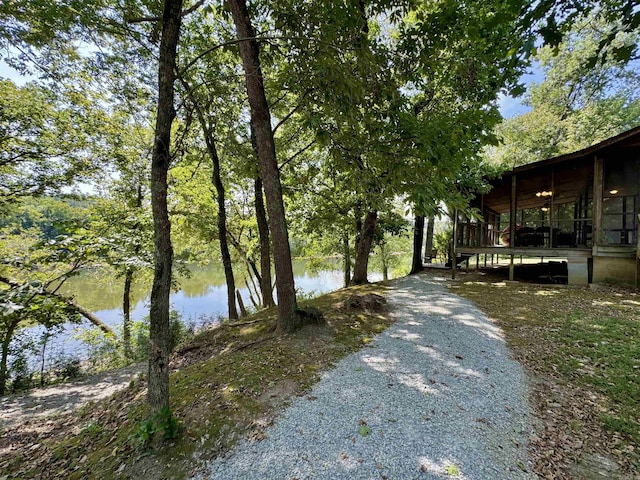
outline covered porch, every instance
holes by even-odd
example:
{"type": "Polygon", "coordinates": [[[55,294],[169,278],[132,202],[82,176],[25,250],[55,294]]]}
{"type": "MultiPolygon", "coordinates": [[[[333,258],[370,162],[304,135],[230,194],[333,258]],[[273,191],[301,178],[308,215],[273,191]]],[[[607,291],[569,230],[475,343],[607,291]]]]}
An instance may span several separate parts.
{"type": "Polygon", "coordinates": [[[456,252],[463,255],[500,255],[510,257],[510,279],[514,280],[514,259],[521,257],[545,259],[561,259],[567,262],[568,284],[586,284],[591,281],[594,238],[594,191],[601,190],[602,177],[597,174],[598,166],[592,157],[580,157],[561,162],[548,161],[517,168],[493,182],[493,189],[488,193],[477,197],[472,205],[482,216],[482,221],[458,216],[456,223],[456,252]]]}

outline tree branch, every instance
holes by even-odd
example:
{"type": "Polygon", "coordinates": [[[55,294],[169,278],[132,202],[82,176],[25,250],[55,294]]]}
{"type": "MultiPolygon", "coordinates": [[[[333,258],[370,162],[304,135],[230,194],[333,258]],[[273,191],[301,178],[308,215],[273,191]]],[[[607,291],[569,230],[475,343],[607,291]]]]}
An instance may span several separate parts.
{"type": "MultiPolygon", "coordinates": [[[[115,332],[105,323],[100,320],[95,314],[76,303],[73,299],[54,293],[45,290],[37,294],[57,299],[69,306],[92,323],[99,328],[105,333],[116,337],[115,332]]],[[[3,276],[0,276],[0,282],[1,282],[13,288],[19,288],[21,285],[17,282],[3,276]]]]}
{"type": "Polygon", "coordinates": [[[285,166],[292,161],[298,156],[303,153],[316,143],[313,139],[310,143],[290,157],[286,160],[278,167],[280,171],[284,166],[285,166]]]}

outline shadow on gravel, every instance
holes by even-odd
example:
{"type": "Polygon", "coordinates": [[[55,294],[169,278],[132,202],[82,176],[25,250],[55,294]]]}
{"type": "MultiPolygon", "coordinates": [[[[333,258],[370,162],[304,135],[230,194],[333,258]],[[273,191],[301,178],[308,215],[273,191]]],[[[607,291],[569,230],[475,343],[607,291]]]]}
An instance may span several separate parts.
{"type": "Polygon", "coordinates": [[[310,395],[295,402],[261,442],[245,444],[227,459],[216,461],[209,478],[241,479],[286,478],[330,478],[334,480],[382,478],[483,480],[505,478],[521,480],[535,478],[527,471],[526,436],[530,430],[524,378],[519,365],[512,361],[499,330],[470,303],[444,290],[443,283],[411,276],[396,283],[388,300],[397,322],[359,352],[344,359],[316,385],[310,395]]]}

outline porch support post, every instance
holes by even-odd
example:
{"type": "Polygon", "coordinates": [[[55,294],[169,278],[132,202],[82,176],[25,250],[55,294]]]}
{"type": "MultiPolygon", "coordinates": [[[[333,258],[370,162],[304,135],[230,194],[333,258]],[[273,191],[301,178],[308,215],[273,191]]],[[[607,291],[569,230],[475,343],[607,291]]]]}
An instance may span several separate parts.
{"type": "Polygon", "coordinates": [[[511,178],[511,202],[510,209],[509,232],[509,247],[513,249],[516,245],[516,216],[517,212],[516,189],[516,175],[514,174],[511,178]]]}
{"type": "Polygon", "coordinates": [[[551,174],[551,190],[552,194],[550,198],[549,222],[549,247],[552,248],[553,246],[553,232],[554,210],[554,198],[556,194],[555,190],[554,181],[554,167],[552,167],[551,174]]]}
{"type": "Polygon", "coordinates": [[[509,274],[509,280],[512,281],[514,280],[514,255],[512,254],[510,255],[509,274]]]}
{"type": "Polygon", "coordinates": [[[476,242],[476,246],[482,247],[486,245],[486,235],[487,227],[484,209],[484,194],[481,194],[480,201],[480,206],[481,218],[478,223],[479,228],[477,229],[476,242]]]}
{"type": "Polygon", "coordinates": [[[603,159],[596,156],[594,158],[593,191],[593,227],[592,240],[594,251],[602,242],[602,227],[603,205],[604,173],[603,159]]]}
{"type": "Polygon", "coordinates": [[[456,273],[457,259],[456,255],[457,235],[457,209],[454,209],[453,222],[453,227],[451,252],[452,260],[452,279],[456,279],[456,273]]]}
{"type": "Polygon", "coordinates": [[[638,228],[636,232],[636,289],[640,284],[640,212],[638,215],[638,228]]]}

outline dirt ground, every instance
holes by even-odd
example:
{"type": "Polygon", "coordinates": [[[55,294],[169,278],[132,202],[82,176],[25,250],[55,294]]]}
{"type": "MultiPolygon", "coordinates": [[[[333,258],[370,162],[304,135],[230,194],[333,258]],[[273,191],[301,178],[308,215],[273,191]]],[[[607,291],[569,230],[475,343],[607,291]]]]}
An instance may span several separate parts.
{"type": "Polygon", "coordinates": [[[141,363],[120,369],[86,377],[80,380],[68,383],[64,383],[0,398],[0,428],[6,428],[18,426],[27,421],[74,411],[91,401],[99,400],[108,397],[118,390],[126,386],[140,374],[146,371],[147,363],[141,363]]]}

